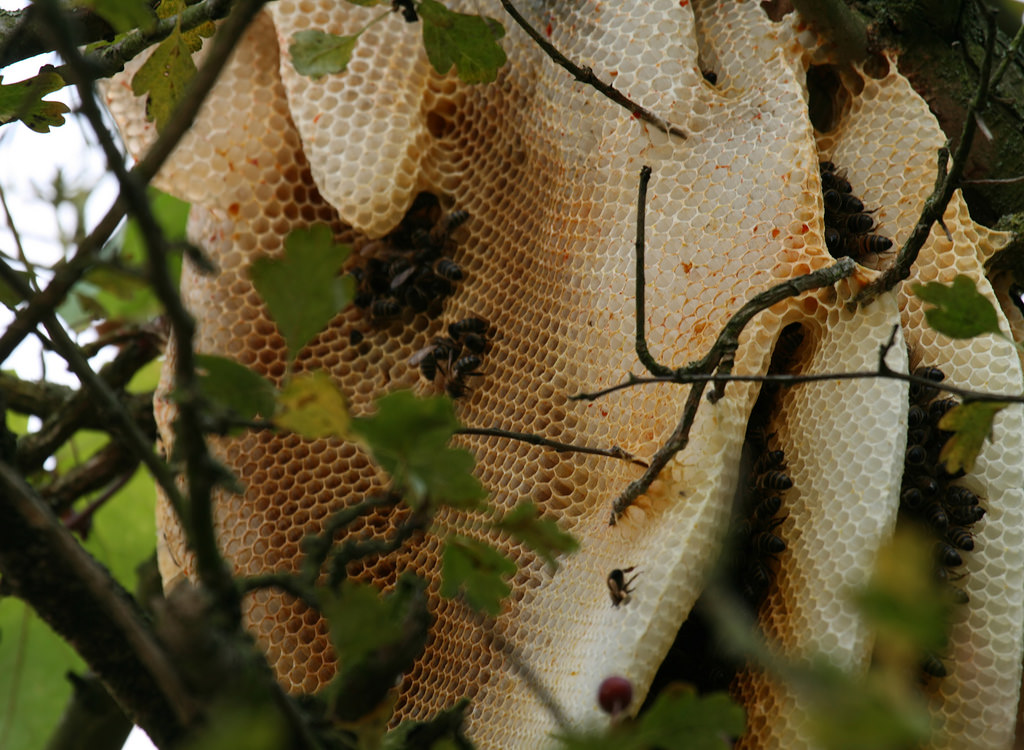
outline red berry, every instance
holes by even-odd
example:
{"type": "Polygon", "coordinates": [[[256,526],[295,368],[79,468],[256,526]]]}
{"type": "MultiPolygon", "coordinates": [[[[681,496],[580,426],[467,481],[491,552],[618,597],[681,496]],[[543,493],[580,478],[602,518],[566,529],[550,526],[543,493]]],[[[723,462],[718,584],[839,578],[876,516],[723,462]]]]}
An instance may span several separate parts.
{"type": "Polygon", "coordinates": [[[603,680],[598,691],[598,703],[604,711],[614,717],[626,710],[632,701],[633,691],[631,682],[625,678],[618,676],[612,676],[603,680]]]}

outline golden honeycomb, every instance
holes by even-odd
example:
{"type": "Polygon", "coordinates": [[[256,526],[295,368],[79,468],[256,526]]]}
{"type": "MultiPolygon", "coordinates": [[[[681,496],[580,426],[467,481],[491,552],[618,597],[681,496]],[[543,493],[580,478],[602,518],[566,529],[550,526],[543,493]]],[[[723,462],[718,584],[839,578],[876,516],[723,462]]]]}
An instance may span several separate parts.
{"type": "MultiPolygon", "coordinates": [[[[906,236],[934,179],[934,158],[943,137],[926,106],[892,67],[881,79],[851,72],[845,106],[833,131],[816,134],[807,114],[806,67],[822,58],[813,36],[792,17],[773,24],[755,2],[532,2],[527,13],[561,50],[688,133],[686,141],[652,130],[568,76],[539,52],[493,2],[450,3],[503,19],[508,62],[493,85],[469,86],[429,70],[417,30],[393,14],[362,36],[349,72],[313,80],[295,74],[286,53],[292,32],[309,28],[349,34],[367,24],[375,11],[322,0],[281,0],[256,22],[157,184],[193,202],[190,238],[216,262],[217,274],[184,273],[182,293],[199,322],[198,350],[232,357],[279,383],[285,371],[285,347],[247,278],[254,258],[279,252],[288,231],[324,221],[359,250],[395,227],[420,191],[437,194],[446,208],[469,211],[454,258],[467,274],[438,317],[408,313],[351,344],[351,329],[366,329],[361,311],[348,308],[299,354],[296,371],[326,369],[359,413],[367,413],[376,397],[402,386],[434,394],[407,360],[452,321],[480,315],[496,328],[482,377],[456,407],[463,424],[531,432],[563,440],[651,455],[677,424],[687,387],[653,386],[623,390],[595,402],[571,401],[569,395],[610,385],[641,369],[634,352],[634,235],[639,167],[653,166],[647,213],[647,333],[656,359],[677,366],[703,355],[730,314],[760,289],[833,263],[824,246],[819,158],[840,164],[897,246],[906,236]]],[[[450,528],[486,537],[474,517],[453,513],[392,557],[364,561],[360,576],[386,589],[406,569],[428,577],[436,622],[425,652],[400,686],[396,717],[423,719],[464,696],[472,697],[469,733],[482,748],[539,747],[555,726],[516,668],[529,667],[577,726],[606,720],[595,706],[596,686],[611,673],[631,678],[642,696],[698,594],[721,543],[755,386],[730,384],[722,401],[702,405],[688,446],[616,526],[607,525],[612,500],[640,471],[630,464],[490,438],[460,438],[477,456],[477,473],[499,509],[529,497],[581,541],[581,549],[552,574],[530,552],[502,537],[488,539],[520,564],[509,602],[493,621],[438,596],[440,536],[450,528]],[[642,573],[629,604],[613,609],[604,582],[610,570],[635,565],[642,573]]],[[[763,627],[785,652],[797,657],[823,652],[845,668],[863,667],[871,638],[845,594],[865,580],[895,521],[906,423],[906,387],[897,381],[867,379],[806,385],[786,391],[773,422],[795,481],[779,582],[763,609],[763,627]]],[[[1024,615],[1021,412],[1008,408],[970,478],[989,509],[967,564],[968,611],[954,633],[954,668],[932,695],[939,747],[1006,747],[1012,738],[1024,615]]],[[[256,433],[215,443],[216,452],[246,487],[243,495],[218,495],[217,522],[223,551],[239,574],[297,569],[302,536],[318,531],[329,514],[382,487],[383,478],[360,448],[340,440],[305,440],[289,434],[256,433]]],[[[853,313],[845,302],[875,271],[860,267],[855,278],[777,306],[747,326],[737,356],[736,372],[763,372],[783,326],[802,325],[801,372],[871,369],[894,324],[902,327],[888,364],[899,371],[920,362],[941,366],[952,382],[986,390],[1021,391],[1021,369],[1011,347],[990,337],[952,343],[927,330],[917,301],[899,291],[853,313]]],[[[333,675],[333,660],[319,615],[287,596],[265,591],[246,600],[246,616],[283,683],[295,692],[314,692],[333,675]]],[[[936,229],[914,274],[923,281],[967,273],[991,296],[980,265],[1003,239],[972,223],[958,195],[945,215],[952,243],[936,229]]],[[[741,686],[751,720],[746,747],[808,748],[801,697],[751,674],[741,686]]],[[[124,78],[110,86],[108,98],[136,154],[153,138],[124,78]]],[[[166,579],[195,572],[175,521],[161,505],[162,569],[166,579]]],[[[368,538],[385,534],[396,520],[376,512],[349,532],[368,538]]],[[[174,410],[162,399],[157,405],[166,442],[174,410]]]]}

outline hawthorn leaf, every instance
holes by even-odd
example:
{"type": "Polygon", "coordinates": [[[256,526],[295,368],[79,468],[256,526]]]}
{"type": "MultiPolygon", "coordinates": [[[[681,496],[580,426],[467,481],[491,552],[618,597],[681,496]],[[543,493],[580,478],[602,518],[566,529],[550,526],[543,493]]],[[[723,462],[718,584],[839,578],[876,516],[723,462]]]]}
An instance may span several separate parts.
{"type": "Polygon", "coordinates": [[[494,525],[522,542],[543,558],[553,571],[558,569],[557,555],[575,552],[580,545],[572,535],[562,531],[554,520],[541,518],[539,508],[532,502],[521,502],[510,510],[494,525]]]}
{"type": "Polygon", "coordinates": [[[1003,335],[999,325],[998,315],[990,300],[977,290],[974,280],[964,275],[958,275],[949,286],[936,282],[913,285],[914,295],[935,306],[924,311],[928,324],[938,332],[955,339],[965,339],[988,333],[1003,335]]]}
{"type": "Polygon", "coordinates": [[[486,495],[481,484],[472,474],[474,459],[470,452],[447,445],[458,426],[451,400],[446,397],[416,398],[409,390],[398,390],[377,400],[377,412],[371,416],[352,419],[352,431],[360,438],[376,461],[391,477],[396,486],[403,491],[406,501],[415,506],[423,504],[428,499],[462,508],[475,508],[486,495]]]}
{"type": "Polygon", "coordinates": [[[333,437],[349,437],[351,419],[346,400],[336,384],[325,371],[319,370],[314,372],[301,374],[293,378],[283,387],[278,398],[279,411],[275,419],[277,425],[308,438],[333,437]]]}
{"type": "Polygon", "coordinates": [[[71,110],[64,103],[44,100],[43,96],[61,89],[67,84],[60,75],[54,71],[53,66],[44,66],[37,75],[29,79],[12,84],[3,84],[0,75],[0,125],[19,120],[35,132],[46,133],[53,127],[61,126],[65,121],[63,115],[71,110]]]}
{"type": "Polygon", "coordinates": [[[954,474],[961,470],[970,473],[986,439],[991,437],[993,421],[998,412],[1010,404],[1006,402],[984,401],[974,401],[961,404],[948,411],[940,420],[938,424],[939,428],[954,433],[947,441],[940,451],[939,460],[944,463],[948,472],[954,474]]]}
{"type": "Polygon", "coordinates": [[[294,68],[299,74],[317,78],[325,75],[344,72],[351,59],[359,34],[347,36],[331,34],[320,30],[304,30],[293,34],[289,50],[294,68]]]}
{"type": "Polygon", "coordinates": [[[276,391],[272,383],[260,375],[234,360],[214,355],[196,355],[196,360],[200,389],[204,396],[213,402],[235,412],[243,419],[252,419],[258,416],[269,418],[273,416],[276,403],[276,391]]]}
{"type": "Polygon", "coordinates": [[[505,30],[496,20],[482,16],[453,12],[435,0],[422,0],[417,9],[421,19],[424,45],[430,63],[439,74],[446,74],[454,64],[460,79],[466,83],[490,83],[496,79],[498,70],[506,61],[506,55],[497,40],[504,36],[505,30]]]}
{"type": "Polygon", "coordinates": [[[176,29],[156,47],[151,55],[136,72],[132,79],[132,91],[137,96],[147,95],[146,112],[147,118],[154,122],[159,133],[163,130],[176,106],[182,99],[186,88],[197,70],[192,58],[188,43],[180,31],[176,29]]]}
{"type": "Polygon", "coordinates": [[[352,301],[355,291],[355,280],[349,275],[340,276],[341,267],[351,250],[350,246],[334,243],[330,228],[324,224],[316,224],[309,228],[293,230],[285,239],[285,252],[282,258],[259,257],[250,266],[250,277],[286,341],[290,360],[318,333],[323,330],[331,319],[352,301]]]}
{"type": "Polygon", "coordinates": [[[447,598],[455,598],[460,592],[471,609],[484,612],[494,616],[500,612],[501,602],[512,590],[507,582],[517,570],[516,564],[496,549],[485,543],[460,535],[451,535],[446,540],[442,556],[441,584],[440,595],[447,598]]]}

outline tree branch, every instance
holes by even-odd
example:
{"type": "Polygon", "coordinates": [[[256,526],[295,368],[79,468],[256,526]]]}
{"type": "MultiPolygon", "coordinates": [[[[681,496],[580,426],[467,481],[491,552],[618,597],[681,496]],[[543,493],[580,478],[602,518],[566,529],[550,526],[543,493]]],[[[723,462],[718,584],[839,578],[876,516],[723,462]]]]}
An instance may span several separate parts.
{"type": "Polygon", "coordinates": [[[93,671],[100,676],[135,722],[142,726],[158,744],[173,744],[198,711],[169,659],[147,626],[144,616],[128,593],[76,541],[9,463],[0,459],[0,568],[5,584],[28,603],[63,638],[76,649],[93,671]]]}

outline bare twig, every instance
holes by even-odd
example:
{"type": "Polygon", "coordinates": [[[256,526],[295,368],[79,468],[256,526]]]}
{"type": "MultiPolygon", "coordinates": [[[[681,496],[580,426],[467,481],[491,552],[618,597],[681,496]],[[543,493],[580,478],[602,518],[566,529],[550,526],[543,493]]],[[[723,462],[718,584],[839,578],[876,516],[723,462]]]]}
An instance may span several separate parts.
{"type": "Polygon", "coordinates": [[[688,136],[682,129],[665,121],[642,106],[634,102],[614,87],[600,80],[588,66],[578,66],[560,52],[522,16],[509,0],[500,0],[504,8],[515,21],[553,61],[566,70],[577,80],[593,87],[607,98],[627,110],[635,117],[670,135],[684,139],[688,136]]]}
{"type": "Polygon", "coordinates": [[[1024,41],[1024,25],[1021,25],[1018,29],[1004,53],[1003,58],[991,79],[990,88],[993,93],[997,90],[1000,83],[1010,63],[1015,57],[1021,46],[1024,41]]]}
{"type": "Polygon", "coordinates": [[[881,294],[890,290],[910,276],[911,269],[929,236],[934,223],[941,220],[963,172],[978,124],[976,115],[984,108],[987,102],[996,36],[996,21],[994,12],[985,8],[986,38],[985,54],[979,77],[978,87],[966,111],[959,141],[948,172],[949,152],[946,146],[938,151],[938,171],[935,188],[926,200],[919,219],[892,266],[862,290],[850,303],[851,307],[869,304],[881,294]]]}
{"type": "Polygon", "coordinates": [[[672,369],[657,362],[650,353],[646,339],[645,330],[645,222],[647,191],[652,172],[651,167],[646,165],[641,167],[638,192],[635,249],[635,347],[638,358],[648,371],[655,375],[668,375],[672,373],[672,369]]]}
{"type": "Polygon", "coordinates": [[[626,461],[646,468],[647,463],[621,448],[617,446],[607,449],[589,447],[576,444],[565,443],[548,439],[536,434],[511,431],[495,428],[461,428],[456,430],[454,434],[498,437],[510,439],[550,448],[559,452],[570,452],[604,456],[626,461]]]}

